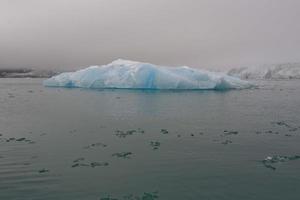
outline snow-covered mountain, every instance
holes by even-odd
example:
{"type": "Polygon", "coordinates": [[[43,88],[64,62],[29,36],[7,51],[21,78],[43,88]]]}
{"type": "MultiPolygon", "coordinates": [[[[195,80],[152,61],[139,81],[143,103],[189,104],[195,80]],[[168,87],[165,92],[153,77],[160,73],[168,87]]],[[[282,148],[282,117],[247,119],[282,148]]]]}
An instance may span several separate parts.
{"type": "Polygon", "coordinates": [[[238,77],[242,79],[272,79],[300,79],[300,63],[286,63],[288,64],[267,65],[262,66],[250,67],[235,68],[228,71],[227,74],[233,76],[238,77]]]}

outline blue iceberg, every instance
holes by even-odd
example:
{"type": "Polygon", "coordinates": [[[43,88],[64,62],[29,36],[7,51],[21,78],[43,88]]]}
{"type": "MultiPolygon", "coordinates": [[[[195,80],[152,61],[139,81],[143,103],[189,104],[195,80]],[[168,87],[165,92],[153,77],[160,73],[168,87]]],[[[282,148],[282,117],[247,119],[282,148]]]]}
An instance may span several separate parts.
{"type": "Polygon", "coordinates": [[[72,87],[97,89],[104,88],[137,89],[169,89],[198,90],[211,89],[215,90],[234,89],[243,89],[252,87],[252,84],[235,77],[230,76],[223,73],[212,72],[204,70],[196,69],[184,66],[180,67],[173,67],[159,66],[152,64],[119,59],[109,64],[100,66],[93,66],[74,72],[68,72],[62,73],[44,81],[44,86],[55,87],[65,87],[74,88],[72,87]]]}

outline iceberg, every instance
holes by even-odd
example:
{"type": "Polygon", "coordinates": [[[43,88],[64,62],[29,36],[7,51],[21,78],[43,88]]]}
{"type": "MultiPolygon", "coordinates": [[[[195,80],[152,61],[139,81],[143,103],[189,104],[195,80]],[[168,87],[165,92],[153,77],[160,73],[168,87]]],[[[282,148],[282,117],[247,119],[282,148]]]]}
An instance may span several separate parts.
{"type": "Polygon", "coordinates": [[[152,64],[119,59],[109,64],[100,66],[93,66],[73,72],[65,72],[50,78],[43,82],[44,85],[50,87],[67,87],[71,88],[75,87],[82,88],[100,89],[109,88],[132,89],[171,89],[194,90],[210,89],[213,90],[238,89],[251,88],[252,84],[248,82],[232,76],[227,75],[224,73],[212,72],[205,70],[196,69],[185,66],[179,67],[172,67],[160,66],[152,64]]]}

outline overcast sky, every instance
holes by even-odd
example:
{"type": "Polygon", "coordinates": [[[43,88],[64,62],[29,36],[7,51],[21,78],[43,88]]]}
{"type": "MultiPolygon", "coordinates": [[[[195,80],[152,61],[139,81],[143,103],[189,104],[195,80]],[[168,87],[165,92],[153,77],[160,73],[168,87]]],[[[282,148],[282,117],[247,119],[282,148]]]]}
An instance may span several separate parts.
{"type": "Polygon", "coordinates": [[[294,0],[25,0],[0,0],[0,67],[66,68],[71,69],[97,64],[105,64],[117,58],[121,58],[167,65],[186,65],[194,67],[200,67],[210,68],[269,63],[294,62],[300,62],[300,0],[294,0]]]}

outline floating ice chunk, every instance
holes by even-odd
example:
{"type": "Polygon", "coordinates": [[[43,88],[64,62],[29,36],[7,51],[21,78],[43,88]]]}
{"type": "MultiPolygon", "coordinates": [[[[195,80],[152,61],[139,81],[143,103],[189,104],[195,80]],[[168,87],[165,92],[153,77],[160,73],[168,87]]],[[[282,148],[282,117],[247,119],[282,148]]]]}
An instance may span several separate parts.
{"type": "Polygon", "coordinates": [[[299,155],[289,156],[282,156],[276,155],[274,156],[269,156],[265,158],[262,162],[266,168],[273,169],[271,170],[276,170],[276,166],[275,168],[274,164],[279,163],[290,161],[292,161],[300,159],[300,156],[299,155]]]}
{"type": "Polygon", "coordinates": [[[248,82],[222,73],[211,72],[204,70],[190,68],[185,66],[181,67],[171,67],[159,66],[147,63],[144,63],[119,59],[109,64],[100,66],[93,66],[74,72],[69,72],[60,74],[44,81],[44,86],[59,87],[69,87],[92,88],[96,89],[103,88],[143,89],[192,89],[196,90],[201,89],[214,89],[218,90],[231,89],[240,89],[249,88],[253,85],[248,82]]]}

